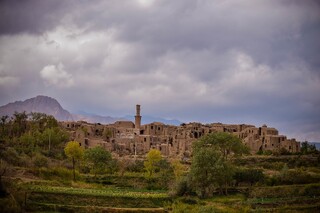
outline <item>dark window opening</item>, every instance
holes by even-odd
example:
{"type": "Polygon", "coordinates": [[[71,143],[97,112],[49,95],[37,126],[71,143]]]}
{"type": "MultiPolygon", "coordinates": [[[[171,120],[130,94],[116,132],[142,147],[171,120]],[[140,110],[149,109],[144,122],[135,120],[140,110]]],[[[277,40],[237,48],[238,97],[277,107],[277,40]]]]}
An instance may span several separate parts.
{"type": "Polygon", "coordinates": [[[144,138],[144,142],[146,142],[146,138],[144,138]]]}
{"type": "Polygon", "coordinates": [[[140,134],[143,135],[144,134],[144,130],[140,130],[140,134]]]}
{"type": "Polygon", "coordinates": [[[198,138],[198,133],[196,131],[194,134],[194,138],[198,138]]]}
{"type": "Polygon", "coordinates": [[[151,129],[153,129],[153,126],[151,126],[151,129]]]}

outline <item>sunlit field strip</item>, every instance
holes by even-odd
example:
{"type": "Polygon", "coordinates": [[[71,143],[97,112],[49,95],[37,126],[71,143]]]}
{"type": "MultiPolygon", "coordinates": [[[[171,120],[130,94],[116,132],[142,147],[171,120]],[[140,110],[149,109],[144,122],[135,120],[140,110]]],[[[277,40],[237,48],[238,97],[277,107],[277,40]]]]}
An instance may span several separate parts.
{"type": "Polygon", "coordinates": [[[28,189],[35,192],[57,193],[61,193],[77,195],[87,195],[100,196],[117,197],[121,197],[142,198],[168,198],[168,195],[165,193],[157,192],[135,191],[125,190],[113,188],[99,189],[85,189],[68,187],[64,187],[42,186],[36,186],[32,185],[34,186],[28,186],[28,189]]]}

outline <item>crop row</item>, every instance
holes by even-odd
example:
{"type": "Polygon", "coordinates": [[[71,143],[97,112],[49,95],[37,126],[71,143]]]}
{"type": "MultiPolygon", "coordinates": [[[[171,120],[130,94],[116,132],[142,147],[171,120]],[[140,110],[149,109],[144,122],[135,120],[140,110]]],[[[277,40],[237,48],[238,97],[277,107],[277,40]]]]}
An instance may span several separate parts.
{"type": "Polygon", "coordinates": [[[105,196],[110,197],[119,197],[140,198],[168,198],[168,195],[165,193],[149,191],[133,191],[114,188],[94,189],[81,188],[63,187],[50,186],[38,185],[28,185],[27,189],[34,192],[56,193],[66,194],[79,195],[105,196]]]}

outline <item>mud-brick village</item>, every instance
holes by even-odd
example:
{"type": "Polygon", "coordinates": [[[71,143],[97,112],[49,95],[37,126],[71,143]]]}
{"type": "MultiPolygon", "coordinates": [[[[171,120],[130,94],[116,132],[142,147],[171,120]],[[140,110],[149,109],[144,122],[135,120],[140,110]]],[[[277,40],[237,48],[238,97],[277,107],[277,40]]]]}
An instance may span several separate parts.
{"type": "Polygon", "coordinates": [[[118,121],[113,124],[104,125],[97,123],[93,124],[82,121],[74,122],[61,122],[60,124],[70,132],[73,140],[78,141],[83,147],[88,148],[96,146],[102,146],[107,150],[120,156],[133,155],[143,156],[152,149],[156,149],[160,151],[163,156],[170,157],[174,157],[189,158],[191,155],[192,143],[202,136],[214,132],[229,132],[239,137],[242,141],[250,150],[254,154],[260,151],[275,151],[283,149],[291,153],[295,153],[300,151],[300,143],[293,139],[289,139],[285,136],[280,134],[277,129],[265,125],[258,127],[248,124],[231,124],[213,123],[209,124],[193,123],[184,123],[179,126],[168,125],[158,122],[154,122],[149,124],[141,125],[141,106],[136,104],[136,109],[135,122],[127,121],[118,121]]]}

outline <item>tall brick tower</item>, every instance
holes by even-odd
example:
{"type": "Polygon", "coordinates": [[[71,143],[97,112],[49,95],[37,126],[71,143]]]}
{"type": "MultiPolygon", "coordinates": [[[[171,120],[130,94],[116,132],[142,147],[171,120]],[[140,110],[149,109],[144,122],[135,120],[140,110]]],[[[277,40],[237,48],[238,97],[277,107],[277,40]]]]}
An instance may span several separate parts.
{"type": "Polygon", "coordinates": [[[136,129],[140,129],[141,125],[141,121],[140,110],[140,105],[136,105],[136,110],[135,123],[135,127],[136,129]]]}

